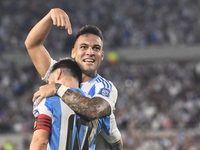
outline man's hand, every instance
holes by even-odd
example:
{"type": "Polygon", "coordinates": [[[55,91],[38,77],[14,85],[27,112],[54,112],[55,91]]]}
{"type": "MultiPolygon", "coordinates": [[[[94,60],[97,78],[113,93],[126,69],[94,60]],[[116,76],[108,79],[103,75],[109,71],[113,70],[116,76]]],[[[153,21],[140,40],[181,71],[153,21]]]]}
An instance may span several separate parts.
{"type": "Polygon", "coordinates": [[[51,18],[53,22],[53,26],[54,25],[62,29],[64,29],[68,30],[68,34],[72,35],[70,34],[72,34],[72,30],[70,21],[68,15],[62,10],[58,8],[53,8],[55,9],[51,9],[50,14],[51,18]]]}
{"type": "Polygon", "coordinates": [[[38,105],[42,100],[43,99],[47,97],[53,96],[57,94],[56,93],[55,84],[45,84],[47,85],[40,86],[39,90],[34,94],[32,101],[35,102],[35,101],[38,97],[37,103],[36,101],[36,106],[38,106],[38,105]]]}

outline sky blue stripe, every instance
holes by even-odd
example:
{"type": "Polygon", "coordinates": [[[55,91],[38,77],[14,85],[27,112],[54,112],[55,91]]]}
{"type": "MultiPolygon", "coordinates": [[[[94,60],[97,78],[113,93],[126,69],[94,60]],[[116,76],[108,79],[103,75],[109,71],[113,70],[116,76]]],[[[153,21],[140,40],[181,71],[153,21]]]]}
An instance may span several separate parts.
{"type": "Polygon", "coordinates": [[[97,74],[94,78],[87,82],[89,83],[93,82],[95,80],[99,77],[99,74],[97,74]]]}
{"type": "Polygon", "coordinates": [[[95,80],[97,81],[97,83],[101,82],[98,80],[100,79],[95,80]]]}
{"type": "Polygon", "coordinates": [[[101,83],[102,82],[105,80],[102,78],[99,79],[101,83]]]}
{"type": "Polygon", "coordinates": [[[49,142],[50,148],[54,149],[52,148],[53,144],[55,147],[53,148],[58,149],[59,149],[59,144],[60,134],[60,130],[57,129],[60,129],[61,123],[61,119],[60,121],[62,113],[61,112],[61,108],[60,101],[58,96],[54,96],[54,97],[45,98],[47,99],[45,105],[51,110],[49,111],[53,111],[53,115],[54,121],[52,125],[52,132],[51,137],[49,142]]]}
{"type": "Polygon", "coordinates": [[[94,84],[88,93],[92,98],[94,96],[96,87],[95,84],[94,84]]]}
{"type": "Polygon", "coordinates": [[[108,83],[109,82],[105,82],[107,86],[107,88],[111,88],[110,87],[108,83]]]}
{"type": "Polygon", "coordinates": [[[110,133],[110,116],[107,116],[103,118],[102,117],[104,124],[102,124],[105,132],[109,137],[110,133]]]}
{"type": "Polygon", "coordinates": [[[112,89],[112,84],[108,81],[109,86],[110,84],[110,89],[112,89]]]}

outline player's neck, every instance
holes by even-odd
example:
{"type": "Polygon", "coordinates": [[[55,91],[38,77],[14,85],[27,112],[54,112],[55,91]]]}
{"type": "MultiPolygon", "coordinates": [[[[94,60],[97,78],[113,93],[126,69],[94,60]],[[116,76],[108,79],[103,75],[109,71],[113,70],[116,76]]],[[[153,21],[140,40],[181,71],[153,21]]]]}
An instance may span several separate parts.
{"type": "Polygon", "coordinates": [[[71,77],[66,77],[68,78],[62,78],[60,81],[61,84],[67,87],[78,88],[80,87],[78,86],[79,84],[77,80],[75,78],[71,77]]]}
{"type": "Polygon", "coordinates": [[[97,74],[97,72],[95,72],[88,74],[82,73],[82,83],[85,82],[87,82],[94,78],[97,74]]]}

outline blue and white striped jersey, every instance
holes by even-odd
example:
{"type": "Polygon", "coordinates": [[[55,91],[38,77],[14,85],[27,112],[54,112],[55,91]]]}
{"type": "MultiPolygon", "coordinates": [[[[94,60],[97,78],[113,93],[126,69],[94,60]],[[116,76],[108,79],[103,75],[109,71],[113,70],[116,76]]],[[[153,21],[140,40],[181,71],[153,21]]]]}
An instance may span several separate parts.
{"type": "MultiPolygon", "coordinates": [[[[104,129],[107,135],[109,135],[109,117],[105,117],[100,119],[97,119],[91,122],[83,119],[78,115],[69,107],[57,96],[52,96],[54,97],[50,97],[43,99],[37,107],[34,105],[33,113],[36,119],[39,115],[43,115],[43,117],[39,119],[42,120],[40,119],[45,119],[44,115],[47,115],[52,120],[51,123],[51,133],[49,141],[47,148],[49,150],[83,150],[94,150],[95,148],[94,142],[97,135],[101,130],[102,129],[104,129]]],[[[47,128],[43,126],[45,126],[49,124],[42,123],[38,123],[38,120],[36,125],[40,126],[42,126],[37,129],[45,129],[47,128]]],[[[77,90],[81,92],[79,93],[83,95],[85,94],[79,89],[73,88],[69,88],[72,90],[76,92],[77,90]]]]}
{"type": "Polygon", "coordinates": [[[116,87],[114,86],[112,82],[108,81],[100,76],[101,75],[97,74],[96,77],[91,80],[87,82],[82,83],[80,87],[87,97],[100,97],[104,99],[110,104],[112,112],[110,116],[106,116],[109,118],[109,127],[110,125],[109,132],[111,134],[107,135],[103,129],[100,133],[102,136],[97,136],[95,143],[96,143],[96,150],[99,149],[107,149],[109,148],[108,143],[114,143],[120,140],[121,139],[121,135],[117,127],[117,126],[113,112],[115,109],[115,102],[116,104],[118,94],[117,91],[116,87]],[[101,137],[103,136],[103,138],[101,137]]]}
{"type": "MultiPolygon", "coordinates": [[[[80,87],[86,96],[91,98],[94,97],[100,97],[104,99],[110,104],[111,108],[111,114],[112,115],[108,116],[109,120],[109,127],[110,125],[109,133],[111,134],[107,135],[103,129],[100,133],[102,136],[97,136],[95,143],[97,144],[96,150],[97,149],[105,149],[109,148],[108,143],[114,143],[120,140],[121,139],[121,135],[117,127],[116,121],[113,112],[115,109],[115,105],[117,100],[118,94],[118,92],[116,88],[111,81],[109,81],[103,78],[98,74],[97,73],[96,77],[91,80],[87,82],[82,83],[80,87]]],[[[52,66],[57,62],[55,60],[51,59],[51,63],[49,68],[43,80],[46,81],[48,80],[52,66]]]]}

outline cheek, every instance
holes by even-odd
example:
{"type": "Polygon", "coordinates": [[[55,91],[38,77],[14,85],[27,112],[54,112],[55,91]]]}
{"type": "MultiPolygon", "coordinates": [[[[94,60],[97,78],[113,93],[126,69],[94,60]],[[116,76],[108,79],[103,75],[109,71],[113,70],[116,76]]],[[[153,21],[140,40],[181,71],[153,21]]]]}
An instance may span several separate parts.
{"type": "Polygon", "coordinates": [[[85,52],[87,51],[81,50],[77,52],[78,57],[79,56],[81,56],[85,55],[85,52]]]}
{"type": "Polygon", "coordinates": [[[80,51],[76,52],[74,59],[75,57],[76,60],[77,62],[80,58],[81,60],[81,56],[82,58],[85,54],[84,51],[80,51]]]}
{"type": "Polygon", "coordinates": [[[98,55],[99,61],[102,61],[103,60],[103,56],[100,52],[98,55]]]}

